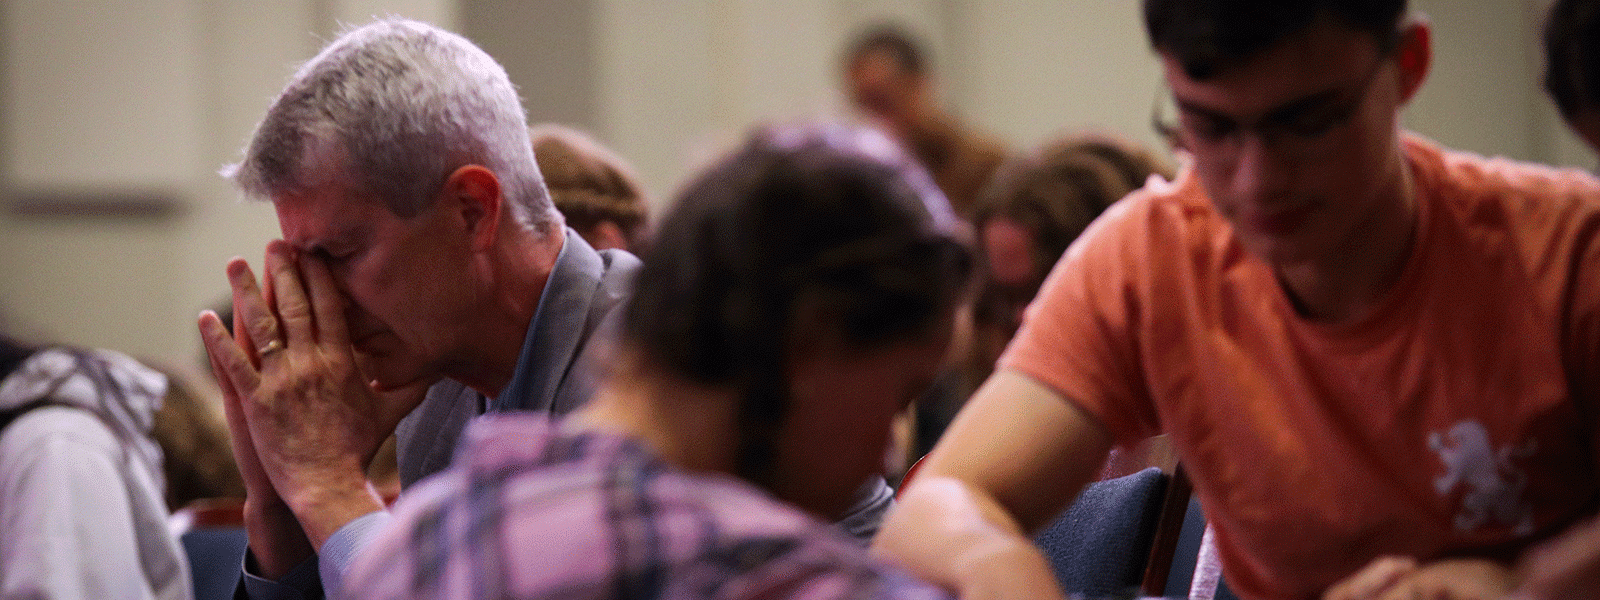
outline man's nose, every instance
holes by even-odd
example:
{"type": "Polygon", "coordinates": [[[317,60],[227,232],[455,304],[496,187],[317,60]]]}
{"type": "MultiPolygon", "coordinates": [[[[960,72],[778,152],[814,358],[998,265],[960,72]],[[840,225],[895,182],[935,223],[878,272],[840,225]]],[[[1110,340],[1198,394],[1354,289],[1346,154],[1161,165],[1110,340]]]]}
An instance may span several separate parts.
{"type": "Polygon", "coordinates": [[[1255,131],[1241,136],[1236,156],[1232,184],[1236,197],[1248,200],[1252,204],[1266,203],[1283,194],[1287,189],[1291,174],[1290,163],[1282,148],[1278,148],[1268,137],[1255,131]]]}
{"type": "Polygon", "coordinates": [[[337,273],[333,278],[335,286],[343,301],[343,311],[346,324],[352,329],[370,319],[370,315],[350,292],[346,280],[337,273]]]}

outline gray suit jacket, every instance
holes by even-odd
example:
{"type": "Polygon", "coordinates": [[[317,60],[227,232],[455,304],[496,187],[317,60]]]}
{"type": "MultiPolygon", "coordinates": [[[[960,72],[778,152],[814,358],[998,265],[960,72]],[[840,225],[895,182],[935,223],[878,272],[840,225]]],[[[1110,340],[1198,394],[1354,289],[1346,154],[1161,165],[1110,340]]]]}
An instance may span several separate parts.
{"type": "MultiPolygon", "coordinates": [[[[461,431],[470,419],[486,411],[537,410],[565,413],[585,402],[595,389],[595,374],[585,351],[598,330],[615,327],[608,322],[621,318],[621,306],[631,290],[640,261],[627,252],[596,251],[571,229],[565,231],[565,242],[543,292],[523,344],[513,379],[493,402],[455,380],[445,380],[430,387],[423,402],[400,422],[396,432],[399,468],[404,487],[448,466],[461,431]]],[[[374,513],[346,525],[323,547],[343,546],[323,564],[320,556],[310,559],[279,581],[266,580],[243,570],[234,597],[261,600],[323,598],[324,567],[342,574],[359,549],[367,546],[382,520],[368,520],[374,513]]]]}
{"type": "Polygon", "coordinates": [[[596,387],[594,367],[585,355],[591,339],[606,321],[620,318],[622,301],[628,296],[640,262],[630,254],[609,250],[597,251],[569,228],[565,243],[550,276],[525,339],[513,378],[497,398],[489,399],[458,382],[446,379],[430,387],[423,402],[400,423],[396,431],[399,473],[404,487],[449,466],[459,436],[468,421],[485,412],[529,410],[563,414],[585,403],[596,387]]]}

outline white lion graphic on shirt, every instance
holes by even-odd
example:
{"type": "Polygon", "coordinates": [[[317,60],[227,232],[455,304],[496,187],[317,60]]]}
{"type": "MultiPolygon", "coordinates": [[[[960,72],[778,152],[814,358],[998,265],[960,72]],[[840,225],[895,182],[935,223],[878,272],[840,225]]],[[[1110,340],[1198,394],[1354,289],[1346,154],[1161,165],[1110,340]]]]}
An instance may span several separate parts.
{"type": "Polygon", "coordinates": [[[1439,455],[1446,473],[1434,480],[1435,488],[1440,495],[1450,494],[1459,484],[1466,487],[1453,523],[1457,530],[1466,532],[1494,523],[1510,525],[1515,535],[1529,535],[1533,530],[1531,510],[1521,499],[1527,483],[1527,474],[1512,464],[1512,459],[1532,456],[1537,445],[1531,441],[1522,448],[1504,447],[1497,450],[1493,448],[1487,429],[1477,421],[1465,420],[1455,423],[1446,433],[1433,432],[1429,436],[1429,447],[1439,455]]]}

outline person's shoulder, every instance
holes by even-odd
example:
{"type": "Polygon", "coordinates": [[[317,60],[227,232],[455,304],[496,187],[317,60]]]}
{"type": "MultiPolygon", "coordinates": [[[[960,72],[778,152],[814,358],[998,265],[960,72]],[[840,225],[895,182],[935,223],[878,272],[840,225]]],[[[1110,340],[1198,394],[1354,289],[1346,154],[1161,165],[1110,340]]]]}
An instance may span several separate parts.
{"type": "Polygon", "coordinates": [[[694,592],[710,586],[717,591],[716,596],[736,600],[747,598],[772,598],[817,600],[837,598],[892,598],[902,600],[942,600],[952,597],[947,592],[867,555],[864,549],[844,543],[821,543],[803,538],[752,538],[714,548],[705,552],[678,577],[664,596],[671,598],[704,597],[694,592]]]}
{"type": "MultiPolygon", "coordinates": [[[[465,428],[450,466],[407,488],[393,509],[397,521],[417,524],[439,514],[507,515],[534,514],[536,507],[562,504],[549,499],[565,497],[576,491],[591,489],[608,462],[627,441],[615,435],[577,433],[565,429],[553,415],[540,411],[491,412],[474,418],[465,428]],[[495,496],[495,500],[485,503],[482,498],[495,496]]],[[[432,535],[455,535],[440,529],[432,535]]]]}
{"type": "MultiPolygon", "coordinates": [[[[557,589],[569,597],[605,597],[621,582],[649,587],[642,590],[663,598],[746,597],[825,598],[833,596],[919,598],[941,598],[938,592],[873,561],[864,551],[825,524],[733,477],[686,472],[664,464],[638,442],[623,436],[580,429],[544,414],[485,414],[469,426],[453,466],[407,491],[395,508],[395,521],[378,545],[366,553],[352,583],[411,590],[416,582],[439,575],[409,570],[416,547],[461,547],[447,558],[471,572],[487,552],[497,552],[530,575],[502,581],[512,591],[540,596],[557,589]],[[531,541],[472,550],[494,538],[531,541]],[[628,574],[647,571],[656,575],[650,580],[628,580],[628,574]],[[497,523],[487,530],[473,523],[497,523]]],[[[443,590],[467,583],[448,578],[443,590]]]]}
{"type": "MultiPolygon", "coordinates": [[[[673,567],[676,571],[664,596],[670,598],[703,597],[705,590],[716,590],[711,595],[732,599],[776,596],[782,598],[856,598],[945,599],[950,595],[870,556],[865,549],[837,529],[738,481],[694,475],[699,484],[690,489],[716,526],[717,536],[673,567]]],[[[690,534],[686,528],[678,534],[690,534]]]]}
{"type": "Polygon", "coordinates": [[[1133,221],[1156,227],[1174,226],[1212,228],[1221,221],[1191,165],[1184,165],[1170,180],[1158,174],[1151,174],[1142,186],[1127,194],[1124,198],[1112,203],[1102,215],[1101,220],[1113,221],[1122,220],[1133,221]]]}
{"type": "Polygon", "coordinates": [[[89,466],[85,459],[98,456],[103,457],[115,456],[121,453],[120,443],[114,432],[96,416],[80,408],[58,405],[48,405],[33,409],[21,415],[0,431],[0,475],[8,479],[20,472],[43,468],[52,470],[75,469],[89,466]]]}
{"type": "Polygon", "coordinates": [[[474,418],[466,427],[450,470],[464,470],[472,472],[474,477],[484,474],[522,470],[543,464],[556,455],[565,460],[578,460],[584,456],[578,452],[557,452],[554,446],[575,444],[574,435],[563,430],[554,416],[541,411],[510,411],[489,413],[474,418]]]}
{"type": "Polygon", "coordinates": [[[55,404],[46,404],[20,415],[0,432],[0,437],[6,444],[25,447],[36,446],[51,441],[61,441],[88,446],[114,448],[118,445],[117,437],[100,418],[79,407],[55,404]]]}
{"type": "Polygon", "coordinates": [[[451,466],[407,488],[392,509],[392,519],[361,553],[345,582],[350,597],[369,598],[414,597],[419,589],[434,589],[433,597],[456,597],[486,584],[505,587],[508,595],[532,596],[600,597],[611,570],[607,560],[617,539],[617,529],[609,525],[607,486],[619,480],[608,473],[594,445],[584,443],[583,436],[564,431],[547,413],[509,412],[483,415],[468,424],[451,466]],[[517,576],[489,567],[500,564],[517,564],[517,576]]]}
{"type": "Polygon", "coordinates": [[[1153,174],[1144,186],[1112,204],[1082,233],[1069,252],[1113,252],[1128,256],[1145,256],[1146,252],[1183,249],[1196,245],[1211,246],[1218,236],[1227,231],[1221,218],[1214,210],[1192,170],[1184,168],[1171,181],[1153,174]]]}
{"type": "Polygon", "coordinates": [[[1433,141],[1409,132],[1403,141],[1406,154],[1423,187],[1432,188],[1452,202],[1505,202],[1512,208],[1538,211],[1565,208],[1569,203],[1579,207],[1600,208],[1600,179],[1580,169],[1557,167],[1499,156],[1489,157],[1468,151],[1445,148],[1433,141]]]}
{"type": "Polygon", "coordinates": [[[732,537],[786,537],[805,536],[827,526],[796,508],[773,498],[765,492],[742,480],[729,476],[704,473],[679,473],[680,480],[669,493],[701,507],[709,515],[722,524],[725,531],[732,537]]]}
{"type": "Polygon", "coordinates": [[[861,599],[944,600],[952,597],[948,592],[870,557],[859,547],[850,555],[820,551],[819,545],[784,539],[751,539],[705,551],[697,560],[669,578],[661,596],[670,599],[717,597],[729,600],[761,599],[800,600],[861,599]]]}
{"type": "Polygon", "coordinates": [[[564,240],[550,280],[558,285],[576,285],[583,281],[598,282],[603,289],[624,289],[641,265],[640,259],[628,251],[619,249],[595,249],[569,226],[563,229],[564,240]]]}

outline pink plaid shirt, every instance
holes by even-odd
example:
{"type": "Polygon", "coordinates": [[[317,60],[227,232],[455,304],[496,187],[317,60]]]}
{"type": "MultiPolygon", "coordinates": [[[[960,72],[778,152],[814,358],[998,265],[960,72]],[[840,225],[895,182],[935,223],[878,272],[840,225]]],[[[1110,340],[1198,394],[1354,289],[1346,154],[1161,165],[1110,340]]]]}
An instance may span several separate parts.
{"type": "Polygon", "coordinates": [[[884,599],[945,600],[949,594],[868,557],[862,548],[832,528],[732,477],[686,473],[672,468],[630,439],[602,434],[567,432],[542,413],[488,415],[471,424],[453,465],[408,493],[397,506],[394,518],[345,580],[345,598],[558,598],[575,600],[624,599],[884,599]]]}

